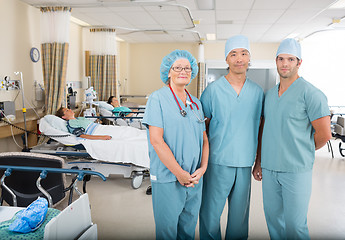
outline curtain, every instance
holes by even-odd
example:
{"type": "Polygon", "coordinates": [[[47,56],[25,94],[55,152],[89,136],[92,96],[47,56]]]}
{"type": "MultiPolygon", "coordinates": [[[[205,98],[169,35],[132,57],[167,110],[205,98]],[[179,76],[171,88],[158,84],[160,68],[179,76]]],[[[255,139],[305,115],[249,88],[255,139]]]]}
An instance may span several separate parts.
{"type": "Polygon", "coordinates": [[[205,63],[201,62],[198,63],[199,71],[199,72],[197,76],[197,98],[201,99],[200,98],[202,93],[205,87],[205,63]]]}
{"type": "Polygon", "coordinates": [[[98,96],[98,100],[102,101],[106,101],[111,96],[118,97],[117,90],[117,77],[116,58],[117,50],[115,29],[103,28],[97,28],[95,29],[90,29],[89,45],[88,48],[90,52],[87,69],[88,69],[88,74],[91,78],[91,84],[96,92],[98,96]]]}
{"type": "Polygon", "coordinates": [[[204,50],[204,46],[203,44],[199,44],[198,60],[198,64],[199,70],[197,77],[197,98],[200,98],[203,91],[205,87],[205,79],[206,71],[205,67],[204,50]]]}
{"type": "Polygon", "coordinates": [[[91,84],[96,92],[100,101],[106,101],[111,96],[116,96],[116,64],[115,66],[116,60],[116,55],[89,55],[89,66],[90,72],[89,72],[91,79],[91,84]]]}
{"type": "Polygon", "coordinates": [[[42,42],[41,46],[42,56],[42,64],[44,84],[46,91],[45,105],[47,114],[55,114],[56,110],[62,106],[66,106],[66,75],[69,43],[69,34],[70,28],[69,28],[71,12],[71,8],[67,7],[41,7],[40,9],[42,13],[41,18],[41,29],[42,37],[41,35],[42,42]]]}

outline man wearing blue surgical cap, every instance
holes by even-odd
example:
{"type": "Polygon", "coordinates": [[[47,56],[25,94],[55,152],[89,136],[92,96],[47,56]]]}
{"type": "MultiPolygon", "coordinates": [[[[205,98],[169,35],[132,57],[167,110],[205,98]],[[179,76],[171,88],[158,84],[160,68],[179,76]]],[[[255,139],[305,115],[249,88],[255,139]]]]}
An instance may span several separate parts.
{"type": "Polygon", "coordinates": [[[264,108],[264,125],[262,139],[261,161],[258,157],[253,170],[253,175],[256,180],[262,181],[264,210],[269,233],[271,239],[310,239],[307,223],[307,215],[312,186],[312,170],[315,157],[315,151],[325,145],[327,141],[331,138],[329,110],[326,97],[321,91],[299,76],[298,71],[302,63],[300,43],[293,39],[286,39],[281,42],[276,55],[276,63],[278,72],[280,76],[280,82],[266,93],[264,108]]]}
{"type": "Polygon", "coordinates": [[[152,93],[147,102],[143,123],[147,126],[147,134],[149,141],[150,175],[152,186],[152,199],[156,230],[156,239],[194,239],[196,226],[200,209],[203,179],[203,175],[206,171],[208,159],[208,141],[205,129],[204,116],[200,101],[188,93],[186,87],[199,71],[195,58],[188,51],[180,50],[175,50],[163,58],[160,69],[160,78],[167,85],[152,93]]]}
{"type": "Polygon", "coordinates": [[[200,218],[200,239],[221,239],[220,219],[226,202],[228,200],[228,218],[225,239],[248,239],[248,223],[251,183],[251,169],[256,157],[258,136],[264,94],[262,88],[246,77],[246,73],[250,59],[249,39],[241,34],[228,39],[225,46],[225,59],[229,67],[228,74],[209,84],[202,94],[201,99],[205,115],[210,147],[209,165],[204,177],[204,182],[200,218]]]}

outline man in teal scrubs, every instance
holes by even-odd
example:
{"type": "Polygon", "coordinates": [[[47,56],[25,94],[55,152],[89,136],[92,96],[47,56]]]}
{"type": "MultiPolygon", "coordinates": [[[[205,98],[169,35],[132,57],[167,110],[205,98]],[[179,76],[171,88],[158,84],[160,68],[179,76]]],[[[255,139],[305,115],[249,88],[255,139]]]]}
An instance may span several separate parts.
{"type": "Polygon", "coordinates": [[[329,110],[326,96],[318,89],[298,75],[298,70],[302,63],[300,43],[293,39],[285,39],[279,46],[276,56],[277,69],[280,76],[280,83],[266,93],[264,108],[264,126],[262,140],[261,160],[257,158],[253,171],[253,175],[256,180],[262,180],[264,210],[269,233],[271,239],[310,239],[307,223],[307,215],[312,185],[312,170],[315,157],[315,151],[325,145],[331,137],[329,110]]]}
{"type": "Polygon", "coordinates": [[[207,118],[206,123],[209,138],[210,152],[208,168],[204,176],[204,182],[200,218],[200,239],[221,239],[220,219],[227,199],[228,203],[228,217],[226,233],[226,239],[248,239],[248,222],[251,184],[251,169],[255,159],[257,148],[258,132],[263,102],[263,91],[261,87],[247,78],[246,73],[250,59],[249,39],[241,34],[228,39],[225,48],[225,56],[229,69],[229,73],[208,85],[201,97],[204,113],[207,118]]]}

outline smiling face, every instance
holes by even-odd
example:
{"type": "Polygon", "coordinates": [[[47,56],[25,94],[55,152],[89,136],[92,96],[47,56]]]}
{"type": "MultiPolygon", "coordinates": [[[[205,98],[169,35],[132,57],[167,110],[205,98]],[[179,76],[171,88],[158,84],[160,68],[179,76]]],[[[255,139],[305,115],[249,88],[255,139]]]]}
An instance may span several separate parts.
{"type": "Polygon", "coordinates": [[[286,79],[297,79],[298,77],[298,71],[301,64],[302,60],[296,59],[298,58],[293,55],[287,54],[279,54],[276,59],[277,70],[281,78],[286,79]]]}
{"type": "Polygon", "coordinates": [[[229,71],[235,74],[245,74],[249,64],[250,58],[250,54],[247,49],[242,48],[238,48],[233,50],[227,55],[226,61],[229,66],[229,71]]]}
{"type": "Polygon", "coordinates": [[[181,86],[182,85],[184,86],[190,83],[191,77],[191,67],[190,62],[186,59],[182,58],[175,61],[170,70],[168,76],[170,80],[170,84],[178,86],[177,85],[181,86]],[[182,71],[181,69],[182,67],[182,71]]]}

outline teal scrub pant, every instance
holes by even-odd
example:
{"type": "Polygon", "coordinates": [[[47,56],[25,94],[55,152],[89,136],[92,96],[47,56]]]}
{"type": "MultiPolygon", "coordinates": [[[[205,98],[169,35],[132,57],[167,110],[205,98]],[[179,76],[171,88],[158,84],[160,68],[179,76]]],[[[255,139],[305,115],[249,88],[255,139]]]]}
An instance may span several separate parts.
{"type": "Polygon", "coordinates": [[[201,177],[199,184],[193,185],[196,187],[183,187],[178,181],[166,183],[162,183],[152,182],[152,198],[153,208],[156,230],[156,239],[158,240],[162,239],[166,240],[187,239],[195,239],[195,233],[201,202],[202,188],[203,180],[201,177]]]}
{"type": "Polygon", "coordinates": [[[204,182],[202,200],[199,223],[200,239],[214,239],[221,240],[221,234],[220,219],[226,202],[228,199],[228,215],[225,239],[248,239],[248,225],[251,183],[251,167],[245,167],[241,168],[231,167],[214,164],[209,164],[206,172],[204,176],[204,182]]]}
{"type": "Polygon", "coordinates": [[[262,184],[264,211],[271,240],[294,239],[310,239],[307,223],[307,215],[312,186],[312,170],[307,172],[299,173],[278,172],[265,169],[262,169],[262,184]]]}

